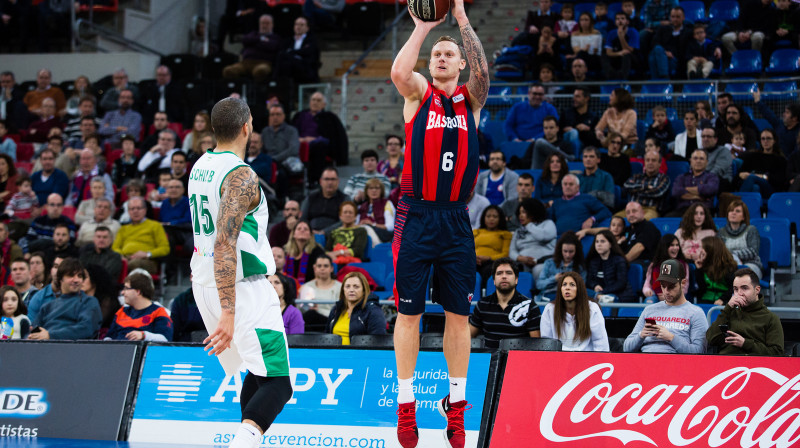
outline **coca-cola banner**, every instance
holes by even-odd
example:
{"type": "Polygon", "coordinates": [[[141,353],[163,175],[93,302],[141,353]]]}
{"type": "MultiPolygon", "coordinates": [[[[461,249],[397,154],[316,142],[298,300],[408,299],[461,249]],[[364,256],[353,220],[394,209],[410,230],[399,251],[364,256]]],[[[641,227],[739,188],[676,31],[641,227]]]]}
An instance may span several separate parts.
{"type": "Polygon", "coordinates": [[[513,352],[509,352],[489,448],[532,447],[583,448],[588,447],[693,447],[784,448],[800,446],[800,359],[760,357],[552,352],[513,352]]]}

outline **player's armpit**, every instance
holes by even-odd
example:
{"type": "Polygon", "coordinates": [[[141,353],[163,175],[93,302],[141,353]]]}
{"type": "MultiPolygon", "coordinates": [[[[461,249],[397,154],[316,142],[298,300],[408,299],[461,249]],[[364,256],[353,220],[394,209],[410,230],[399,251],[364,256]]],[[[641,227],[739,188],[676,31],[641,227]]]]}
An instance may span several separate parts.
{"type": "Polygon", "coordinates": [[[488,66],[483,47],[477,35],[469,23],[460,27],[463,43],[465,49],[470,70],[470,76],[467,85],[472,101],[473,108],[482,108],[485,103],[488,96],[489,84],[489,75],[488,66]]]}
{"type": "Polygon", "coordinates": [[[214,273],[222,310],[229,313],[233,314],[235,310],[235,285],[237,264],[236,249],[237,240],[246,214],[259,200],[260,191],[257,175],[248,167],[243,166],[230,172],[223,182],[222,187],[222,192],[217,220],[217,234],[214,246],[214,273]]]}

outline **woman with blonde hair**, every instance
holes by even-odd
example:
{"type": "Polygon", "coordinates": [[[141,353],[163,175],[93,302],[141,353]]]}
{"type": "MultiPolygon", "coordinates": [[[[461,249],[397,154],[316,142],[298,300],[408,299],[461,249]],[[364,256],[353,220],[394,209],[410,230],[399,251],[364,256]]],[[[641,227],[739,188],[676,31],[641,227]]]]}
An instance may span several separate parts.
{"type": "Polygon", "coordinates": [[[316,241],[313,235],[309,224],[305,221],[298,221],[294,228],[290,233],[289,239],[287,243],[284,247],[286,254],[286,260],[284,268],[284,274],[294,278],[301,284],[314,278],[314,272],[313,267],[317,258],[321,255],[325,254],[325,250],[316,241]]]}
{"type": "Polygon", "coordinates": [[[184,153],[189,153],[192,149],[194,145],[194,142],[199,141],[203,133],[211,131],[210,118],[209,114],[202,110],[195,115],[192,131],[184,138],[182,145],[182,149],[184,153]]]}
{"type": "Polygon", "coordinates": [[[585,285],[582,277],[578,272],[571,271],[561,274],[556,291],[556,299],[546,305],[541,320],[541,337],[560,339],[563,351],[609,351],[609,344],[602,313],[599,305],[588,297],[585,285]]]}
{"type": "Polygon", "coordinates": [[[369,299],[371,293],[368,281],[364,275],[358,272],[350,272],[344,277],[339,300],[335,305],[328,318],[327,333],[341,335],[343,345],[350,345],[350,338],[357,335],[381,335],[386,334],[386,321],[380,306],[369,299]]]}

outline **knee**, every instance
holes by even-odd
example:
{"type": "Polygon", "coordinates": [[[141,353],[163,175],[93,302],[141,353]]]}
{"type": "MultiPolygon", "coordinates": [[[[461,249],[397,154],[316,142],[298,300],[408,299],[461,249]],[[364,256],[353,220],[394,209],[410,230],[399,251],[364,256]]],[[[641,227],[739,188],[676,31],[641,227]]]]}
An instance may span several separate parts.
{"type": "Polygon", "coordinates": [[[419,324],[422,314],[411,315],[403,314],[398,313],[397,318],[395,323],[395,327],[412,328],[418,328],[419,324]]]}

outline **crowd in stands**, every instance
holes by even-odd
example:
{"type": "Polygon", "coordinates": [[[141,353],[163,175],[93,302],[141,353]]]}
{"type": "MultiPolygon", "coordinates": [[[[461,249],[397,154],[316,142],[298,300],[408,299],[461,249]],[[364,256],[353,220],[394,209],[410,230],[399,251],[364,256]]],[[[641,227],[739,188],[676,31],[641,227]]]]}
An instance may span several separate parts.
{"type": "MultiPolygon", "coordinates": [[[[749,221],[762,210],[752,210],[735,194],[756,191],[765,199],[775,192],[800,192],[799,105],[774,112],[755,91],[753,102],[772,127],[760,130],[731,94],[717,94],[715,108],[701,100],[682,117],[682,127],[670,122],[665,107],[654,106],[645,135],[640,134],[635,98],[624,87],[613,90],[602,115],[588,109],[594,87],[572,86],[573,104],[559,111],[548,98],[557,79],[568,73],[571,80],[625,79],[630,72],[660,78],[706,77],[732,52],[746,48],[770,52],[783,39],[799,45],[791,29],[753,27],[747,11],[791,25],[796,18],[786,0],[774,7],[760,1],[743,4],[739,22],[724,29],[688,24],[676,2],[648,0],[638,15],[634,1],[625,1],[612,18],[601,1],[592,13],[575,14],[573,5],[563,4],[557,14],[549,0],[540,0],[514,44],[532,46],[531,61],[541,81],[529,85],[527,99],[512,106],[503,125],[506,139],[524,146],[522,153],[510,155],[490,143],[468,207],[475,238],[476,270],[482,292],[470,321],[473,337],[483,334],[488,348],[509,337],[546,337],[562,340],[564,350],[610,350],[600,305],[610,302],[649,302],[623,349],[701,354],[711,344],[723,353],[783,354],[783,334],[759,293],[767,262],[761,259],[759,229],[749,221]],[[726,306],[711,327],[693,302],[726,306]],[[681,218],[676,232],[665,232],[650,221],[661,216],[681,218]],[[632,266],[640,267],[641,286],[629,282],[632,266]],[[673,317],[692,322],[684,328],[668,324],[673,317]],[[517,289],[522,277],[531,279],[531,289],[517,289]],[[541,310],[533,299],[552,301],[541,310]],[[714,213],[725,219],[723,227],[714,223],[714,213]]],[[[190,288],[176,297],[168,311],[154,299],[165,277],[174,277],[176,264],[187,265],[194,232],[188,186],[192,163],[216,145],[207,111],[186,109],[182,84],[173,82],[171,69],[163,64],[155,70],[155,83],[136,86],[122,69],[112,72],[112,85],[97,97],[87,77],[76,78],[70,98],[52,82],[50,70],[41,69],[31,90],[23,92],[12,72],[0,73],[2,107],[0,111],[0,244],[3,315],[14,319],[15,336],[37,339],[99,338],[156,341],[189,341],[203,326],[190,288]]],[[[272,224],[268,236],[279,272],[269,278],[279,297],[287,334],[315,331],[338,334],[346,345],[354,335],[387,333],[387,319],[377,300],[391,294],[391,245],[403,171],[403,136],[385,135],[386,159],[370,148],[360,153],[361,171],[342,180],[336,165],[346,165],[349,145],[345,128],[319,91],[288,121],[289,107],[274,96],[266,105],[268,124],[251,139],[246,158],[281,216],[272,224]],[[291,196],[288,186],[299,179],[311,187],[308,194],[291,196]],[[381,251],[385,268],[378,271],[362,263],[377,260],[381,251]]],[[[225,78],[249,77],[260,83],[284,70],[301,83],[315,81],[319,52],[304,16],[294,22],[294,42],[282,43],[268,14],[243,39],[242,60],[224,69],[225,78]]]]}
{"type": "Polygon", "coordinates": [[[703,79],[720,73],[738,50],[755,50],[765,62],[776,49],[800,49],[797,30],[800,25],[800,13],[795,2],[788,0],[743,0],[735,3],[707,1],[682,5],[678,0],[628,0],[612,3],[601,0],[596,2],[555,3],[550,0],[537,0],[526,14],[524,26],[511,42],[510,47],[497,54],[496,62],[497,78],[534,80],[553,85],[559,80],[576,82],[637,79],[703,79]]]}

